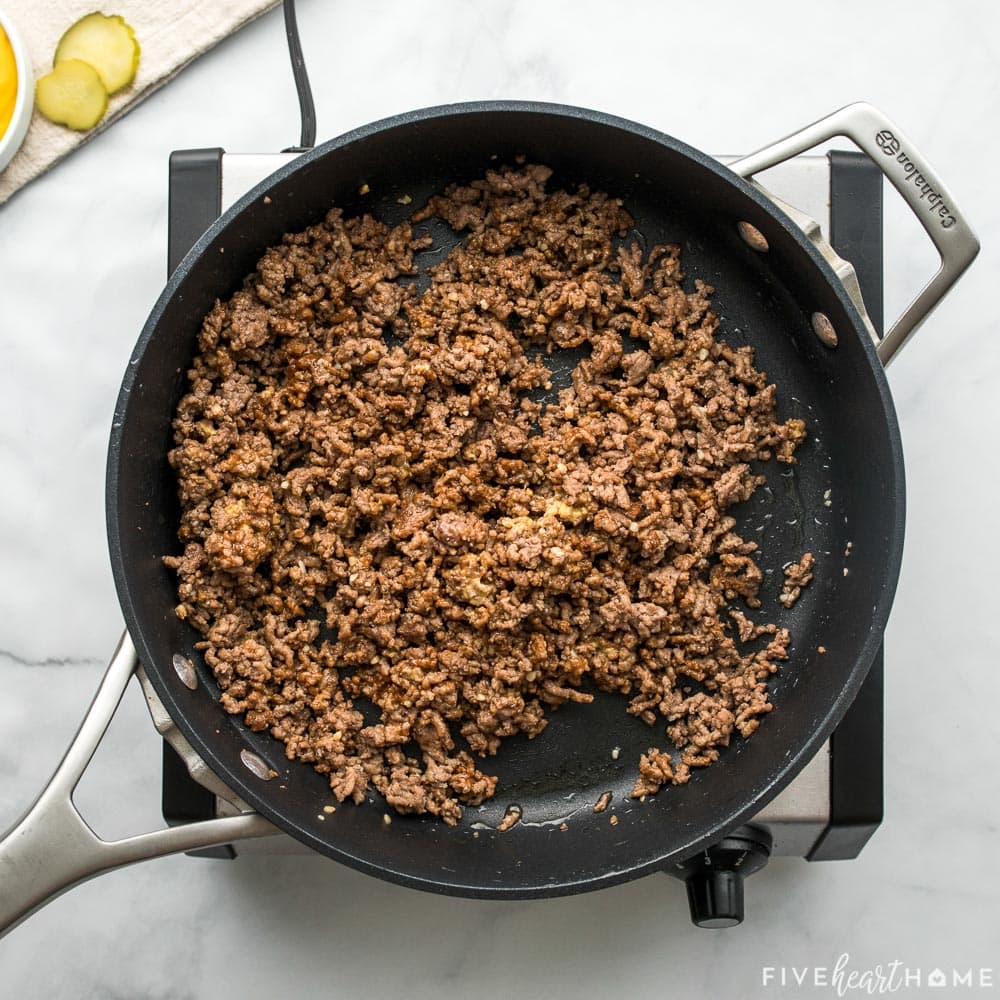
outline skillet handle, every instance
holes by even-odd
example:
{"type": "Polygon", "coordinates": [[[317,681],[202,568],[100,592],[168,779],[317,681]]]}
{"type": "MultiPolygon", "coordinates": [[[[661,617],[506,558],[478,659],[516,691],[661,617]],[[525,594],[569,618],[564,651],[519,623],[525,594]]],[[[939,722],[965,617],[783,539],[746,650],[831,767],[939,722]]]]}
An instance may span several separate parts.
{"type": "Polygon", "coordinates": [[[72,801],[72,795],[115,713],[125,689],[139,662],[127,632],[118,646],[92,704],[56,772],[23,818],[0,841],[0,937],[41,907],[70,888],[96,875],[147,859],[274,833],[274,827],[259,814],[251,813],[165,829],[110,842],[101,839],[89,828],[72,801]]]}
{"type": "Polygon", "coordinates": [[[885,366],[933,310],[979,253],[979,241],[934,171],[905,135],[879,110],[866,103],[856,103],[847,106],[793,134],[730,164],[729,168],[746,179],[837,136],[849,138],[875,163],[902,196],[928,234],[940,256],[942,266],[890,328],[877,347],[879,358],[885,366]]]}

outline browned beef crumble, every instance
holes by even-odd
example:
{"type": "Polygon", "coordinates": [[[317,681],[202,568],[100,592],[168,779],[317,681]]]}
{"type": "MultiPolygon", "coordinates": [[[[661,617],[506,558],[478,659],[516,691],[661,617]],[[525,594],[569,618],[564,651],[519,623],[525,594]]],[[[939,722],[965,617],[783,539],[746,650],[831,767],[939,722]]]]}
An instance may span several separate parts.
{"type": "Polygon", "coordinates": [[[809,584],[813,577],[814,556],[807,551],[797,563],[791,563],[783,569],[784,583],[779,599],[780,603],[789,608],[797,601],[801,594],[802,588],[809,584]]]}
{"type": "Polygon", "coordinates": [[[629,711],[651,725],[662,719],[676,755],[655,749],[643,756],[634,795],[650,794],[716,759],[735,733],[748,737],[770,707],[765,682],[787,656],[789,634],[771,623],[755,624],[732,604],[758,609],[762,573],[727,508],[748,499],[762,480],[749,466],[753,460],[789,462],[806,433],[802,420],[777,421],[775,387],[754,366],[752,349],[719,341],[707,284],[683,290],[679,247],[619,245],[633,224],[621,202],[586,188],[546,193],[547,167],[499,170],[433,198],[410,221],[441,217],[468,237],[429,272],[430,286],[420,294],[399,277],[415,275],[414,253],[431,242],[406,223],[390,228],[369,216],[345,219],[339,210],[267,251],[240,291],[208,313],[174,426],[183,554],[165,559],[178,574],[179,613],[205,637],[200,646],[221,687],[223,708],[285,743],[287,754],[327,774],[336,799],[360,802],[372,785],[401,813],[431,813],[454,825],[462,807],[493,796],[497,781],[476,766],[510,735],[540,733],[552,708],[591,700],[593,688],[626,696],[629,711]],[[589,344],[556,403],[533,402],[530,391],[551,386],[543,352],[589,344]],[[378,706],[378,722],[365,722],[362,698],[378,706]]]}
{"type": "Polygon", "coordinates": [[[639,798],[656,793],[664,783],[669,783],[675,780],[674,770],[670,754],[658,748],[650,748],[647,753],[641,756],[639,764],[639,775],[631,794],[632,798],[639,798]]]}
{"type": "Polygon", "coordinates": [[[511,829],[520,822],[522,815],[521,807],[516,805],[512,805],[507,808],[503,817],[496,827],[497,831],[503,833],[511,829]]]}

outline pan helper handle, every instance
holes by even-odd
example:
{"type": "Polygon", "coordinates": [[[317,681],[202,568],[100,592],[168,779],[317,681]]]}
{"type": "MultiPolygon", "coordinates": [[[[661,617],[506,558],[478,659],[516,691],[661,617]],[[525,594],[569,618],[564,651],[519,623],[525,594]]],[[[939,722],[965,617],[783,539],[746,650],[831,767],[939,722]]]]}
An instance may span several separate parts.
{"type": "Polygon", "coordinates": [[[941,267],[890,328],[877,347],[880,360],[886,366],[978,255],[980,244],[952,197],[929,164],[900,129],[879,110],[866,103],[856,103],[847,106],[793,134],[730,164],[730,169],[746,179],[835,137],[848,137],[876,164],[904,199],[928,234],[940,256],[941,267]]]}
{"type": "Polygon", "coordinates": [[[111,842],[101,839],[89,827],[72,802],[72,794],[105,733],[139,661],[127,632],[118,646],[87,715],[54,775],[25,816],[0,840],[0,937],[64,891],[101,873],[153,858],[275,833],[273,825],[256,813],[217,819],[165,829],[111,842]]]}

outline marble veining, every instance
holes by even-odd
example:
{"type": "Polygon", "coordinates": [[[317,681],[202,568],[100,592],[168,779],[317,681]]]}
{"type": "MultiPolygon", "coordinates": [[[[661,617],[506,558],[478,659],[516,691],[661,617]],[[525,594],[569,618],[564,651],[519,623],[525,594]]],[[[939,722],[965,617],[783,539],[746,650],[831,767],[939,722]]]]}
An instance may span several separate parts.
{"type": "MultiPolygon", "coordinates": [[[[931,159],[982,238],[984,251],[969,275],[894,364],[890,376],[908,460],[908,528],[903,572],[887,636],[886,819],[858,861],[831,865],[781,858],[747,882],[748,922],[721,934],[691,928],[680,884],[658,876],[588,896],[537,902],[485,903],[436,897],[388,885],[317,858],[248,858],[229,863],[174,857],[110,875],[72,891],[0,942],[0,996],[156,1000],[261,996],[478,997],[729,997],[823,995],[762,984],[761,966],[832,966],[844,952],[855,969],[887,964],[1000,969],[1000,879],[997,872],[996,661],[995,503],[1000,343],[993,328],[1000,217],[991,171],[1000,149],[994,122],[1000,115],[1000,7],[957,0],[926,18],[916,9],[846,0],[834,11],[787,0],[693,4],[429,0],[299,1],[322,138],[411,107],[504,95],[586,105],[634,118],[717,153],[745,152],[856,98],[883,106],[931,159]]],[[[104,460],[112,409],[131,346],[165,279],[167,155],[174,148],[220,145],[232,151],[271,151],[293,143],[298,130],[280,17],[275,11],[223,44],[107,133],[0,208],[0,470],[3,476],[0,579],[0,828],[14,821],[55,766],[90,699],[122,627],[104,540],[104,460]]],[[[101,833],[120,836],[158,823],[159,748],[138,689],[132,688],[78,793],[79,805],[101,833]]],[[[898,312],[934,265],[907,217],[889,203],[888,313],[898,312]]]]}

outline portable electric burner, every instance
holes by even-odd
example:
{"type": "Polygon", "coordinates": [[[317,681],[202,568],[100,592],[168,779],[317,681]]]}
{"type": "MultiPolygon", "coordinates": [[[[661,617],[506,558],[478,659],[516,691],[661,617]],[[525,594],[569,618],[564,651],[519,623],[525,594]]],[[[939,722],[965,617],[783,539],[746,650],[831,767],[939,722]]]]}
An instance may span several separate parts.
{"type": "MultiPolygon", "coordinates": [[[[830,739],[788,787],[750,822],[677,868],[675,874],[686,882],[693,921],[702,926],[727,926],[741,921],[743,913],[742,879],[761,868],[771,855],[802,857],[812,862],[856,858],[881,822],[883,806],[883,657],[881,649],[857,698],[830,739]]],[[[870,318],[880,331],[883,311],[883,209],[882,172],[863,154],[834,151],[826,156],[801,155],[769,171],[763,181],[769,191],[819,222],[836,251],[854,265],[870,318]]],[[[298,154],[229,154],[219,148],[175,151],[170,160],[168,267],[171,273],[200,236],[222,212],[251,188],[298,154]]],[[[143,684],[159,729],[164,735],[162,809],[166,821],[172,825],[235,814],[243,805],[194,754],[147,683],[143,684]]],[[[190,852],[201,857],[228,858],[263,853],[311,853],[307,847],[286,834],[190,852]]]]}

